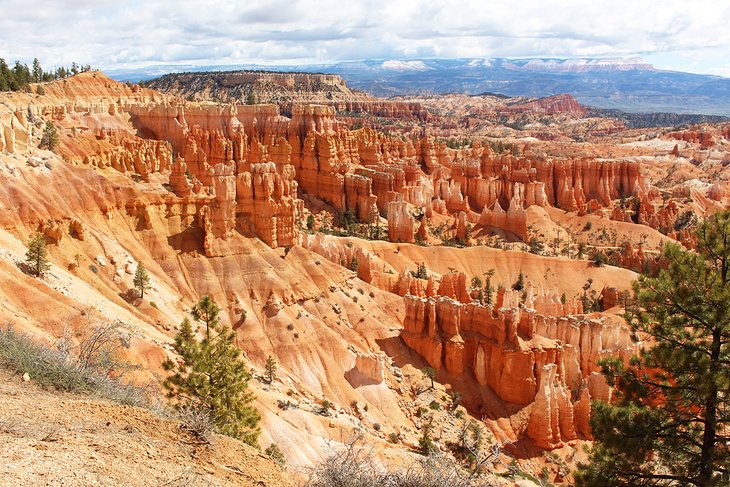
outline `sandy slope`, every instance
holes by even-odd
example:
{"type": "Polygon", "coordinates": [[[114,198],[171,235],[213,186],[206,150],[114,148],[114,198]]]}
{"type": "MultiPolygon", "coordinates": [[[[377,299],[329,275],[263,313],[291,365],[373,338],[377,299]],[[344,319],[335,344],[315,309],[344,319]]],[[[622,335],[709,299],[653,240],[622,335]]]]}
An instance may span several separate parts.
{"type": "Polygon", "coordinates": [[[260,452],[249,446],[227,437],[216,435],[210,446],[196,445],[194,438],[180,430],[177,422],[163,419],[144,409],[120,405],[87,397],[41,390],[31,382],[25,382],[0,368],[0,486],[67,485],[135,486],[152,485],[268,486],[273,487],[294,485],[294,480],[260,452]]]}

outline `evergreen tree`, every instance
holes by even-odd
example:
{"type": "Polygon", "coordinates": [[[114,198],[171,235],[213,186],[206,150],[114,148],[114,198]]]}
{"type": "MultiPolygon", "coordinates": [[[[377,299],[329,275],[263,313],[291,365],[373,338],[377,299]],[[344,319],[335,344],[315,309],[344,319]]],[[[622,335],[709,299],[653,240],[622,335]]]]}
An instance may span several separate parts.
{"type": "Polygon", "coordinates": [[[276,379],[277,361],[273,356],[269,355],[267,358],[265,366],[265,371],[268,383],[271,384],[276,379]]]}
{"type": "Polygon", "coordinates": [[[351,270],[353,272],[357,273],[359,264],[358,260],[356,259],[354,255],[353,256],[349,264],[349,270],[351,270]]]}
{"type": "Polygon", "coordinates": [[[220,312],[220,309],[210,296],[205,295],[191,310],[192,316],[198,321],[205,323],[206,330],[205,331],[206,339],[210,341],[210,333],[212,329],[214,330],[218,322],[218,316],[220,312]]]}
{"type": "Polygon", "coordinates": [[[600,402],[595,404],[591,425],[596,441],[591,452],[588,464],[580,465],[575,477],[579,486],[694,485],[700,487],[730,485],[730,450],[727,446],[730,439],[730,331],[730,210],[710,218],[698,228],[696,252],[686,252],[678,245],[666,245],[662,254],[668,266],[655,277],[641,276],[634,286],[636,306],[627,311],[627,320],[635,334],[649,344],[628,365],[614,359],[601,364],[607,381],[617,389],[611,404],[600,402]]]}
{"type": "Polygon", "coordinates": [[[140,294],[140,298],[144,300],[144,294],[146,290],[150,288],[150,278],[148,273],[143,263],[139,262],[133,278],[133,284],[137,290],[140,294]]]}
{"type": "Polygon", "coordinates": [[[50,269],[50,264],[48,260],[48,253],[46,247],[46,241],[44,235],[38,232],[36,232],[31,235],[27,244],[28,249],[25,256],[26,262],[33,274],[37,277],[42,277],[44,273],[50,269]]]}
{"type": "Polygon", "coordinates": [[[193,316],[206,324],[206,335],[199,341],[193,331],[190,321],[186,317],[175,339],[174,350],[179,355],[181,362],[168,359],[163,363],[163,367],[172,374],[162,383],[168,391],[168,397],[177,399],[179,406],[193,407],[206,412],[219,432],[238,438],[247,443],[255,446],[259,432],[258,425],[261,415],[251,406],[254,396],[247,388],[251,376],[241,358],[241,350],[234,345],[235,332],[217,322],[219,307],[207,296],[193,307],[193,316]]]}
{"type": "Polygon", "coordinates": [[[517,291],[520,291],[524,289],[524,274],[520,271],[517,281],[513,284],[513,289],[517,291]]]}
{"type": "Polygon", "coordinates": [[[34,58],[32,66],[32,81],[35,82],[39,82],[43,81],[43,71],[40,64],[39,60],[36,58],[34,58]]]}
{"type": "Polygon", "coordinates": [[[491,306],[493,303],[493,297],[494,289],[492,283],[492,278],[495,272],[495,269],[490,269],[485,275],[486,280],[484,292],[484,304],[491,306]]]}
{"type": "Polygon", "coordinates": [[[0,91],[10,91],[10,81],[9,79],[12,73],[10,71],[6,62],[4,58],[0,58],[0,91]]]}
{"type": "Polygon", "coordinates": [[[42,139],[41,137],[40,147],[53,151],[56,147],[58,143],[58,134],[56,129],[54,125],[51,121],[47,121],[44,129],[42,139]]]}

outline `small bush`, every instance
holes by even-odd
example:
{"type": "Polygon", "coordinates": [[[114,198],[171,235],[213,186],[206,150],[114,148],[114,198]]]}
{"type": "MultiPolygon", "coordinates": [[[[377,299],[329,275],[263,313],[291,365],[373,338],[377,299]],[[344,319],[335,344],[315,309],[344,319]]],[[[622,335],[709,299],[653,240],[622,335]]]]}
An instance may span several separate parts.
{"type": "Polygon", "coordinates": [[[281,466],[282,466],[286,463],[284,455],[281,450],[276,443],[271,443],[265,450],[265,454],[271,458],[276,463],[281,466]]]}
{"type": "Polygon", "coordinates": [[[319,414],[323,416],[328,416],[330,415],[330,411],[332,407],[332,403],[328,400],[324,399],[326,400],[323,400],[321,405],[320,407],[319,414]]]}
{"type": "Polygon", "coordinates": [[[435,400],[434,400],[429,404],[429,408],[432,410],[440,410],[441,406],[439,402],[435,400]]]}
{"type": "Polygon", "coordinates": [[[98,272],[98,267],[95,265],[90,263],[89,268],[94,274],[97,274],[98,272]]]}
{"type": "Polygon", "coordinates": [[[381,424],[376,422],[376,423],[373,424],[373,429],[375,429],[377,431],[381,431],[382,426],[381,425],[381,424]]]}
{"type": "Polygon", "coordinates": [[[205,409],[198,407],[191,403],[181,404],[177,411],[178,418],[181,423],[181,428],[193,436],[199,441],[210,443],[212,433],[214,429],[214,425],[209,413],[205,409]]]}
{"type": "MultiPolygon", "coordinates": [[[[353,436],[343,447],[337,449],[310,472],[309,487],[369,487],[373,486],[384,487],[399,487],[403,486],[418,487],[472,487],[492,485],[491,479],[471,476],[452,461],[443,456],[433,453],[415,460],[409,460],[391,470],[383,466],[382,462],[377,459],[373,446],[364,444],[362,434],[353,436]]],[[[392,433],[388,439],[399,441],[399,436],[392,433]]]]}
{"type": "Polygon", "coordinates": [[[11,327],[0,329],[0,364],[19,374],[28,373],[31,379],[42,386],[62,391],[92,394],[128,405],[145,405],[148,401],[147,395],[144,389],[124,383],[121,379],[125,371],[131,369],[131,365],[117,361],[116,355],[123,341],[116,323],[97,325],[88,337],[83,339],[77,347],[73,346],[65,340],[59,340],[54,348],[33,341],[30,336],[17,332],[11,327]]]}

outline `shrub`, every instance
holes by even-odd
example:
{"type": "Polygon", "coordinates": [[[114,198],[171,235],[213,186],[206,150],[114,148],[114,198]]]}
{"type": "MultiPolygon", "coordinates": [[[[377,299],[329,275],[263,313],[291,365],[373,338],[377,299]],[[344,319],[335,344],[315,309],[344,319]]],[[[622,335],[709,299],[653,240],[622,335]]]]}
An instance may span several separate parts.
{"type": "Polygon", "coordinates": [[[177,416],[181,424],[181,428],[186,431],[200,441],[205,443],[209,443],[214,429],[214,425],[210,416],[206,410],[191,403],[185,403],[180,405],[177,410],[177,416]]]}
{"type": "MultiPolygon", "coordinates": [[[[399,487],[403,486],[416,487],[478,487],[492,485],[490,479],[471,476],[448,458],[432,452],[430,455],[400,462],[396,468],[389,470],[377,459],[374,447],[364,443],[362,432],[350,438],[341,448],[337,448],[319,464],[310,471],[309,487],[399,487]]],[[[391,433],[388,438],[394,443],[400,440],[397,434],[391,433]]]]}
{"type": "Polygon", "coordinates": [[[594,254],[593,257],[592,261],[593,265],[597,267],[601,267],[605,264],[607,263],[607,259],[606,255],[602,252],[597,250],[594,254]]]}
{"type": "Polygon", "coordinates": [[[440,410],[441,406],[439,402],[435,400],[434,400],[429,404],[429,408],[432,410],[440,410]]]}
{"type": "Polygon", "coordinates": [[[265,449],[264,453],[272,459],[276,463],[282,467],[286,462],[284,455],[281,450],[276,443],[272,443],[265,449]]]}
{"type": "Polygon", "coordinates": [[[324,399],[321,404],[319,412],[320,415],[324,416],[328,416],[330,415],[330,411],[332,407],[332,403],[328,400],[324,399]]]}
{"type": "Polygon", "coordinates": [[[127,384],[122,380],[125,372],[134,366],[118,360],[118,352],[124,345],[119,323],[103,323],[95,326],[89,336],[82,339],[78,346],[74,346],[65,339],[58,340],[53,348],[33,341],[30,336],[17,332],[11,326],[0,330],[0,363],[15,373],[27,373],[33,381],[45,387],[50,387],[60,391],[92,394],[128,405],[145,405],[148,401],[147,393],[144,389],[127,384]]]}

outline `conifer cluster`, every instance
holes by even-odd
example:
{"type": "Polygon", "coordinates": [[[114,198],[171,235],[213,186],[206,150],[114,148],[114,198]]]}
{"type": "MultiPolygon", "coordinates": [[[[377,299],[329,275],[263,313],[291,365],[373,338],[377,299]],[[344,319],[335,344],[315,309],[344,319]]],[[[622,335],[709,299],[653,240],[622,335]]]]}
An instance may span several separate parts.
{"type": "Polygon", "coordinates": [[[11,68],[5,60],[6,59],[0,58],[0,91],[30,91],[30,83],[35,83],[44,82],[66,78],[79,73],[92,70],[90,65],[81,66],[74,62],[70,67],[59,67],[52,71],[44,71],[42,68],[38,59],[34,59],[31,67],[16,60],[11,68]]]}

